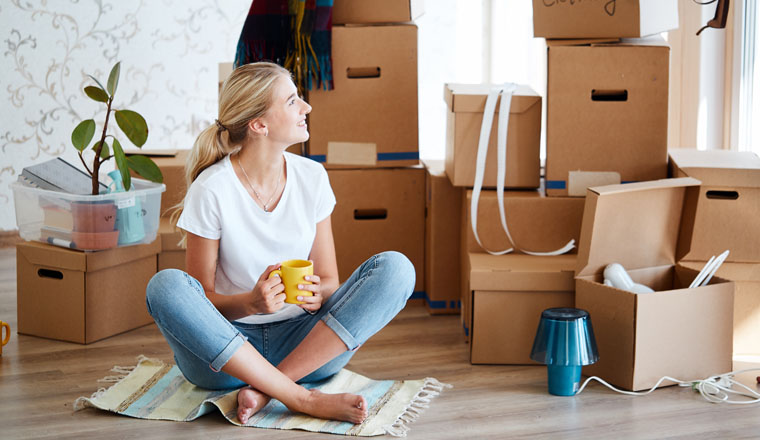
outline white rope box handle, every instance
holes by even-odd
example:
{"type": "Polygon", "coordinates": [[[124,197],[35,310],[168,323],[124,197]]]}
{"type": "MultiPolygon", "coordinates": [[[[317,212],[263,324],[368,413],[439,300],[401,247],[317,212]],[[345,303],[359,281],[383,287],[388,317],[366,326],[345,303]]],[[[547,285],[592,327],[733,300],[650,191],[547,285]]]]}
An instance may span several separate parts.
{"type": "Polygon", "coordinates": [[[546,252],[534,252],[519,248],[515,244],[509,231],[506,221],[504,203],[504,183],[506,171],[506,156],[509,114],[512,96],[517,87],[515,83],[505,83],[490,90],[486,101],[481,128],[476,159],[476,169],[470,211],[471,224],[474,236],[481,248],[492,255],[503,255],[517,250],[530,255],[541,256],[553,256],[567,253],[575,247],[575,240],[571,239],[565,246],[558,250],[546,252]],[[483,183],[489,141],[497,99],[501,95],[497,133],[497,199],[502,227],[512,247],[499,251],[488,250],[482,243],[477,232],[477,222],[479,198],[483,183]]]}

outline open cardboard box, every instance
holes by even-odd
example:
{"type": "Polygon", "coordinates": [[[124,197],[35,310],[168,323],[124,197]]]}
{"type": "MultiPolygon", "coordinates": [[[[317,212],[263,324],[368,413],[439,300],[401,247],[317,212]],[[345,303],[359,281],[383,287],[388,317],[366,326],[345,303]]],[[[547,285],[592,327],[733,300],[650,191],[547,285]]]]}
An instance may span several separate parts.
{"type": "Polygon", "coordinates": [[[705,287],[687,288],[699,271],[676,264],[679,256],[689,249],[695,205],[691,196],[699,190],[700,181],[690,178],[673,179],[589,188],[586,198],[576,274],[576,307],[589,311],[599,352],[599,362],[584,367],[584,374],[597,376],[619,387],[631,390],[649,389],[664,375],[687,381],[730,371],[732,367],[732,339],[734,283],[715,276],[705,287]],[[603,285],[603,269],[612,262],[621,263],[634,281],[651,287],[655,293],[637,294],[603,285]]]}
{"type": "Polygon", "coordinates": [[[700,180],[702,184],[698,196],[697,207],[693,230],[693,237],[690,250],[682,259],[689,261],[707,261],[712,255],[718,255],[728,248],[730,252],[726,261],[747,263],[760,261],[760,228],[757,223],[760,216],[760,157],[753,153],[722,150],[699,151],[694,149],[669,149],[670,172],[673,177],[689,176],[700,180]]]}
{"type": "Polygon", "coordinates": [[[572,254],[555,256],[534,256],[522,254],[510,254],[497,256],[481,253],[465,253],[468,289],[463,298],[463,324],[470,337],[470,361],[474,364],[536,364],[529,358],[542,310],[555,307],[572,307],[574,302],[574,268],[577,256],[572,254]]]}
{"type": "MultiPolygon", "coordinates": [[[[454,186],[473,187],[476,168],[476,160],[483,115],[487,98],[491,85],[485,84],[445,84],[444,89],[444,99],[447,104],[446,172],[454,186]]],[[[510,188],[538,188],[540,183],[541,97],[528,86],[519,86],[513,94],[509,111],[506,168],[504,186],[510,188]]],[[[484,174],[483,186],[493,188],[497,187],[497,138],[499,106],[500,98],[498,98],[489,140],[487,156],[484,174]]]]}
{"type": "Polygon", "coordinates": [[[587,187],[630,182],[655,180],[667,177],[668,87],[670,48],[664,40],[659,38],[627,40],[617,44],[556,40],[547,41],[547,66],[546,187],[548,196],[585,196],[587,187]]]}
{"type": "Polygon", "coordinates": [[[424,0],[385,0],[381,1],[373,0],[337,0],[333,3],[332,14],[332,24],[364,24],[409,22],[414,20],[424,13],[424,0]]]}
{"type": "Polygon", "coordinates": [[[678,11],[678,0],[577,1],[555,0],[533,0],[533,18],[534,36],[559,39],[623,37],[639,37],[656,34],[678,28],[679,24],[678,11]]]}

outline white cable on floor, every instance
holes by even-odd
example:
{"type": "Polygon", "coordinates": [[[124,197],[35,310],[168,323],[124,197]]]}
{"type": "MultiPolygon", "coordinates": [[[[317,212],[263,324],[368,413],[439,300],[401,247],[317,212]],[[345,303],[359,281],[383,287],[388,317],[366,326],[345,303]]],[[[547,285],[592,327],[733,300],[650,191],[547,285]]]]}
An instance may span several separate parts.
{"type": "Polygon", "coordinates": [[[611,385],[599,377],[594,376],[587,378],[576,393],[580,394],[590,381],[595,380],[601,383],[614,391],[627,395],[640,396],[646,395],[654,391],[663,381],[668,380],[676,383],[683,387],[690,387],[694,390],[699,392],[708,402],[715,403],[744,404],[752,404],[760,402],[760,393],[739,382],[734,379],[735,375],[751,371],[760,371],[760,368],[750,368],[713,376],[703,380],[685,381],[666,376],[663,376],[649,391],[636,392],[621,390],[611,385]],[[752,400],[728,400],[731,394],[742,396],[752,400]],[[735,386],[745,389],[748,393],[743,392],[732,389],[735,386]]]}

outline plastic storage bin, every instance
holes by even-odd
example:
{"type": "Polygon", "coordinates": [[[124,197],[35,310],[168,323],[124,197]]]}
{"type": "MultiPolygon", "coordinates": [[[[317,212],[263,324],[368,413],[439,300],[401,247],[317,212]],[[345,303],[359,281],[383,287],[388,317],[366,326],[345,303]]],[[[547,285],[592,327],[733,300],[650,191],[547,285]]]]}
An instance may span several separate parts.
{"type": "Polygon", "coordinates": [[[132,178],[132,190],[125,192],[116,192],[94,196],[72,194],[31,187],[18,182],[11,184],[14,195],[17,224],[21,238],[30,241],[35,240],[73,249],[88,250],[97,250],[153,242],[156,238],[159,224],[161,200],[161,194],[166,188],[164,184],[153,183],[142,179],[132,178]]]}

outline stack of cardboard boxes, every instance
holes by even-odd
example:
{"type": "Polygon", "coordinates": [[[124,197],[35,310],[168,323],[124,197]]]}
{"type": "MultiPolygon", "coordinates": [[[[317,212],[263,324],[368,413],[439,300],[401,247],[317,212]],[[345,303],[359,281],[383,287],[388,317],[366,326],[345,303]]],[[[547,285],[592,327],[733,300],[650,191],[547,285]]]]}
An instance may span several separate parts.
{"type": "Polygon", "coordinates": [[[369,0],[339,0],[333,5],[332,54],[334,90],[317,89],[308,91],[308,99],[313,108],[308,117],[310,138],[307,144],[308,157],[325,165],[338,203],[331,215],[340,280],[345,281],[363,262],[376,253],[394,249],[407,256],[415,266],[417,275],[414,298],[424,298],[424,271],[425,189],[425,170],[419,166],[417,82],[417,27],[412,21],[423,12],[420,0],[391,0],[380,2],[369,0]]]}
{"type": "MultiPolygon", "coordinates": [[[[541,111],[531,110],[530,91],[518,86],[510,109],[504,201],[505,218],[513,243],[506,238],[494,189],[483,190],[477,211],[478,244],[472,231],[471,192],[467,189],[461,200],[461,249],[462,319],[473,363],[527,364],[541,310],[551,307],[575,306],[589,311],[596,331],[600,362],[584,369],[622,387],[636,390],[651,386],[660,376],[701,377],[731,368],[733,284],[717,276],[705,287],[686,289],[699,271],[679,263],[699,239],[694,221],[699,181],[692,179],[666,179],[668,166],[667,140],[669,48],[660,37],[640,38],[678,27],[677,2],[549,2],[534,0],[534,34],[547,39],[547,155],[544,179],[539,187],[538,149],[541,111]],[[635,281],[651,285],[657,293],[638,296],[603,284],[602,270],[612,262],[622,263],[635,281]],[[576,239],[577,252],[558,256],[535,256],[517,252],[497,256],[484,253],[484,248],[497,251],[512,247],[539,252],[560,249],[569,239],[576,239]]],[[[448,108],[446,172],[453,186],[472,187],[479,131],[489,87],[450,84],[444,93],[448,108]]],[[[494,121],[483,187],[496,188],[496,125],[494,121]]],[[[753,279],[752,270],[741,269],[738,276],[753,279]]]]}

